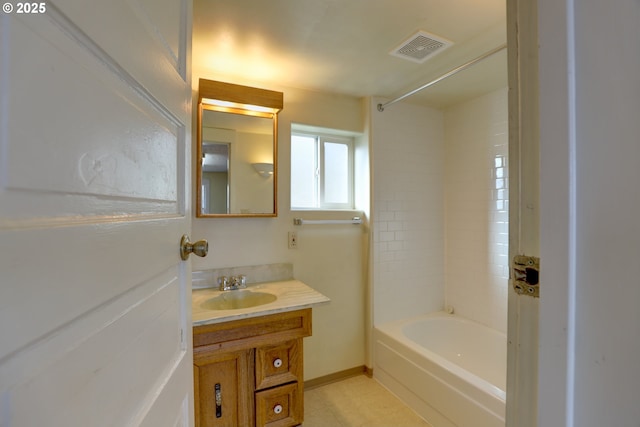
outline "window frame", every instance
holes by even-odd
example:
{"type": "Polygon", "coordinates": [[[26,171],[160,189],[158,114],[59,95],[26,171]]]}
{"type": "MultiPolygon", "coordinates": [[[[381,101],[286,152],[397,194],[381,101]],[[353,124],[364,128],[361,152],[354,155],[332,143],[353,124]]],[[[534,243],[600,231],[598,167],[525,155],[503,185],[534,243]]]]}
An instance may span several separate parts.
{"type": "MultiPolygon", "coordinates": [[[[315,182],[316,206],[310,207],[298,207],[293,205],[293,201],[290,195],[290,207],[292,211],[296,210],[300,211],[345,210],[353,210],[355,205],[354,196],[354,172],[355,144],[354,137],[335,134],[328,132],[316,132],[292,129],[291,136],[297,136],[313,138],[315,142],[316,162],[315,182]],[[348,164],[347,184],[348,200],[346,203],[329,203],[325,201],[325,179],[326,174],[325,159],[325,143],[333,143],[347,146],[348,164]]],[[[295,161],[292,156],[291,162],[295,161]]]]}

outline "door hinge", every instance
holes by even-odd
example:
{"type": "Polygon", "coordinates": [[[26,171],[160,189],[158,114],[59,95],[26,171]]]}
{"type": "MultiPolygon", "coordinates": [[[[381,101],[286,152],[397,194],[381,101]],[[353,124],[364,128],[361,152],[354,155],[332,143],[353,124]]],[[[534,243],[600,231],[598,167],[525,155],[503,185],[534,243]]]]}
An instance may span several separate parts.
{"type": "Polygon", "coordinates": [[[511,283],[516,293],[523,295],[531,296],[536,298],[540,296],[540,285],[539,281],[540,263],[539,257],[528,256],[524,255],[515,255],[512,261],[511,270],[511,283]]]}

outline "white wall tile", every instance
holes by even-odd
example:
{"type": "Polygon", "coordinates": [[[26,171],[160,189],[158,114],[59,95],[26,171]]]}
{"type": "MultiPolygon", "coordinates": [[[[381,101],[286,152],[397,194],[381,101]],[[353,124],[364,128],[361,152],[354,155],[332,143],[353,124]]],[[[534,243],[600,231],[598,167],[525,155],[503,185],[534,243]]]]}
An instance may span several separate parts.
{"type": "Polygon", "coordinates": [[[457,313],[502,331],[506,330],[508,264],[507,135],[507,88],[450,108],[444,112],[400,103],[382,113],[375,113],[372,122],[373,192],[374,231],[373,264],[374,324],[440,309],[446,304],[454,306],[457,313]]]}
{"type": "Polygon", "coordinates": [[[453,306],[457,313],[494,328],[506,332],[508,271],[508,187],[507,89],[505,88],[448,109],[445,113],[445,243],[445,282],[446,304],[453,306]]]}
{"type": "Polygon", "coordinates": [[[443,168],[444,150],[443,117],[441,112],[433,109],[405,104],[398,104],[382,113],[374,109],[372,121],[373,205],[374,235],[373,295],[375,324],[422,313],[441,309],[444,301],[444,273],[443,168]],[[386,243],[385,247],[376,243],[386,243]]]}

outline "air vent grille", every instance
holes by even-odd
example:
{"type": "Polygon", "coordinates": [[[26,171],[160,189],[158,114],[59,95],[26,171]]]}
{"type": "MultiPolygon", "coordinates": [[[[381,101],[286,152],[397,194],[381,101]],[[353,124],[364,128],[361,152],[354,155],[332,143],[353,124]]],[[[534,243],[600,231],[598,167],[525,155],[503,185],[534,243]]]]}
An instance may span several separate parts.
{"type": "Polygon", "coordinates": [[[399,46],[397,48],[390,52],[391,55],[421,63],[441,52],[453,44],[453,43],[445,39],[433,35],[423,31],[420,31],[415,34],[406,40],[399,46]]]}

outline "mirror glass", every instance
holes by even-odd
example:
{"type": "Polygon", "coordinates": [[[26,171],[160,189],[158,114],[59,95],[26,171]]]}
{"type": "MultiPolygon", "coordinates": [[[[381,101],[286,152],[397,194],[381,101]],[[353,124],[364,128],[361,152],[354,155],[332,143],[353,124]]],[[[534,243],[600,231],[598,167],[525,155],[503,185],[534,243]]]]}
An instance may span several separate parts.
{"type": "MultiPolygon", "coordinates": [[[[210,217],[233,216],[237,217],[276,216],[276,204],[277,112],[257,111],[239,106],[236,102],[233,106],[210,105],[205,98],[214,98],[220,94],[203,91],[202,80],[198,116],[197,185],[196,217],[210,217]]],[[[228,88],[234,89],[247,87],[207,81],[228,88]]],[[[259,100],[255,100],[252,105],[259,105],[259,100]]]]}

